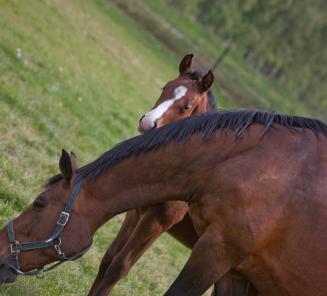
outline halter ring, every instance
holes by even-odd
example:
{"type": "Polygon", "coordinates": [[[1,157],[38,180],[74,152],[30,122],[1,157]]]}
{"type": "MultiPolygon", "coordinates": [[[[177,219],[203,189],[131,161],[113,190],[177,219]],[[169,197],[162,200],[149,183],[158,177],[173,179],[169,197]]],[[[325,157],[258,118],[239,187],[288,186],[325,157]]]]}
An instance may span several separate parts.
{"type": "Polygon", "coordinates": [[[21,250],[18,247],[19,243],[20,242],[16,241],[14,242],[9,245],[10,247],[10,255],[18,256],[18,254],[19,254],[21,250]]]}

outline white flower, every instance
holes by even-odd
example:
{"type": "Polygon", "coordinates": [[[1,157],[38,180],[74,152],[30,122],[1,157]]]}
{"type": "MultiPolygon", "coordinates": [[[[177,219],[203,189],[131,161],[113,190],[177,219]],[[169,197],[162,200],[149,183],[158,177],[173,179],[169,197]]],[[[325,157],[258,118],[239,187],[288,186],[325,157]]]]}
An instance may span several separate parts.
{"type": "Polygon", "coordinates": [[[78,100],[80,102],[84,101],[83,100],[82,97],[79,97],[78,100]]]}
{"type": "Polygon", "coordinates": [[[19,60],[22,56],[22,52],[21,48],[16,48],[16,55],[19,60]]]}

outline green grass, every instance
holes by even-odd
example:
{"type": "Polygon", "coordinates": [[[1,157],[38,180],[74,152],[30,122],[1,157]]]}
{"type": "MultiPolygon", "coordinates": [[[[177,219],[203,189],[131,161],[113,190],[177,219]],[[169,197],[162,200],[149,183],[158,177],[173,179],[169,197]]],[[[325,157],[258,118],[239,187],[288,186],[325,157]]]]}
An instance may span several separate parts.
{"type": "MultiPolygon", "coordinates": [[[[174,49],[180,51],[178,55],[169,49],[163,39],[159,41],[158,36],[145,29],[145,22],[136,21],[112,3],[104,0],[90,1],[65,0],[13,1],[0,0],[0,219],[0,223],[3,227],[7,220],[23,210],[34,198],[47,178],[58,171],[58,161],[62,147],[76,151],[80,165],[87,163],[120,141],[137,134],[136,127],[138,118],[154,104],[164,83],[177,75],[177,66],[181,55],[193,51],[208,64],[214,59],[218,51],[222,50],[222,44],[198,24],[158,1],[144,0],[137,5],[145,5],[150,17],[160,13],[162,18],[183,35],[174,49]]],[[[68,263],[47,275],[45,280],[20,277],[14,285],[0,286],[0,295],[83,295],[87,293],[96,274],[101,257],[118,230],[123,216],[113,219],[97,232],[93,249],[77,262],[68,263]]],[[[138,263],[126,279],[120,282],[112,295],[161,295],[177,275],[190,252],[167,235],[163,235],[138,263]]],[[[306,114],[306,110],[292,98],[286,99],[283,94],[261,76],[243,64],[235,51],[227,59],[218,75],[236,94],[242,93],[242,104],[265,106],[287,112],[306,114]],[[251,93],[250,100],[246,99],[243,93],[251,93]]],[[[216,87],[215,91],[221,107],[235,107],[241,103],[231,94],[216,87]]],[[[168,37],[170,29],[164,32],[168,37]]]]}

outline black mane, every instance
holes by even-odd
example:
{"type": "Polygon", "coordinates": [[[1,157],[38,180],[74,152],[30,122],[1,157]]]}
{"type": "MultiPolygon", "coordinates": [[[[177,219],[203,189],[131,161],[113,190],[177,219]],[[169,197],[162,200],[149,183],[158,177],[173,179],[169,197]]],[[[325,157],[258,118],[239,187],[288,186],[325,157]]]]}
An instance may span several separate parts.
{"type": "Polygon", "coordinates": [[[322,134],[327,136],[327,125],[319,120],[295,116],[291,116],[272,113],[260,110],[246,109],[245,110],[229,111],[221,111],[187,118],[150,131],[143,135],[140,135],[122,142],[109,151],[104,154],[94,161],[86,165],[78,170],[78,175],[83,178],[94,178],[103,172],[124,159],[144,153],[162,148],[173,141],[179,142],[188,140],[194,133],[201,133],[205,140],[209,140],[218,128],[226,128],[234,131],[236,138],[244,136],[248,129],[253,124],[259,124],[263,126],[262,135],[264,135],[269,129],[278,125],[283,126],[291,130],[297,130],[308,129],[312,131],[316,134],[322,134]]]}

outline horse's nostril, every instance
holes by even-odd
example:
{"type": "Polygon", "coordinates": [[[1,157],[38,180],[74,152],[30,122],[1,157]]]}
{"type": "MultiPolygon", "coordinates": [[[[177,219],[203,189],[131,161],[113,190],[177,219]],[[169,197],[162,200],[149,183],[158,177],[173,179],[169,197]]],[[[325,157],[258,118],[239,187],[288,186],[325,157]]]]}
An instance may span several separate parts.
{"type": "Polygon", "coordinates": [[[140,123],[145,116],[144,114],[139,120],[140,123]]]}
{"type": "Polygon", "coordinates": [[[157,123],[155,121],[154,124],[153,129],[157,127],[157,123]]]}

